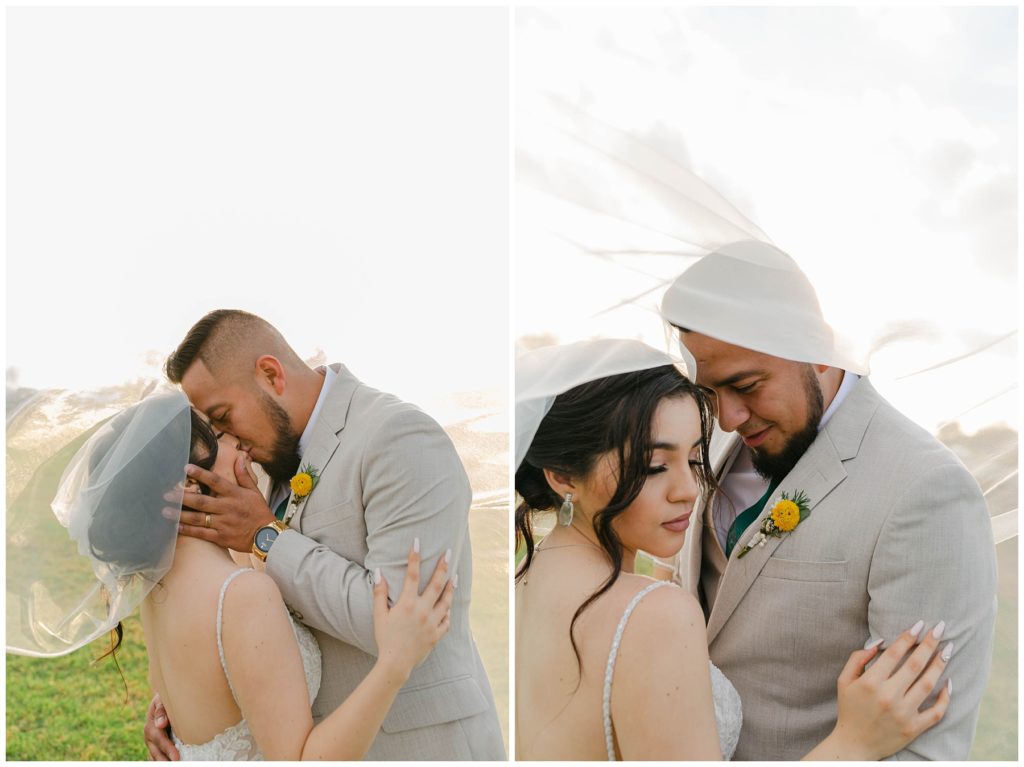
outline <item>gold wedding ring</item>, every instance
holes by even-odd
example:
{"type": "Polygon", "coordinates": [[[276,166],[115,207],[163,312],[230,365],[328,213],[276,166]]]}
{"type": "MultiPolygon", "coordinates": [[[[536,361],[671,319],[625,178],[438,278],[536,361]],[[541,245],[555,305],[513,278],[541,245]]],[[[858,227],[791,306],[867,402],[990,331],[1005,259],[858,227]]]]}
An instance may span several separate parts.
{"type": "Polygon", "coordinates": [[[205,527],[210,529],[211,525],[211,515],[208,511],[205,515],[205,527]]]}

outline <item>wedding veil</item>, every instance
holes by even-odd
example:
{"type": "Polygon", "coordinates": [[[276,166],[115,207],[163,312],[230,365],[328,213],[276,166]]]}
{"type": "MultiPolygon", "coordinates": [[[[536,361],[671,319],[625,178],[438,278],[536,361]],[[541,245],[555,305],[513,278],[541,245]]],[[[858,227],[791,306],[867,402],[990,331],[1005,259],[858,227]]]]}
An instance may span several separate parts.
{"type": "Polygon", "coordinates": [[[561,346],[542,347],[522,354],[516,360],[515,418],[516,428],[515,438],[516,470],[521,465],[541,423],[558,395],[585,383],[609,376],[679,363],[680,361],[639,341],[624,339],[595,339],[561,346]]]}
{"type": "Polygon", "coordinates": [[[34,504],[21,498],[8,513],[7,652],[41,657],[65,655],[103,635],[132,613],[170,568],[173,559],[183,484],[191,443],[191,414],[188,400],[181,392],[168,390],[151,395],[101,424],[75,453],[60,479],[49,520],[38,497],[34,504]],[[67,531],[63,536],[55,521],[67,531]]]}

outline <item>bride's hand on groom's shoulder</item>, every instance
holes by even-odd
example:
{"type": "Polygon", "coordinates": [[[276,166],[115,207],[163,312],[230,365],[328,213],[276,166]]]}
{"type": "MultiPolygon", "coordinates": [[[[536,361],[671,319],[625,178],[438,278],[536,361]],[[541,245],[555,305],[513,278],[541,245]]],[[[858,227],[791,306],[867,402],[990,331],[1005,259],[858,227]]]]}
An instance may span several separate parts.
{"type": "Polygon", "coordinates": [[[179,533],[214,542],[220,546],[242,552],[250,551],[253,543],[253,535],[258,528],[271,523],[274,516],[259,490],[248,466],[246,455],[241,452],[234,468],[238,484],[234,484],[213,472],[190,464],[187,470],[188,477],[208,487],[211,494],[206,496],[193,489],[185,489],[179,527],[179,533]]]}
{"type": "Polygon", "coordinates": [[[374,625],[379,661],[387,664],[406,679],[414,667],[421,662],[448,630],[455,582],[448,579],[451,550],[439,559],[432,576],[422,593],[418,593],[421,558],[415,543],[409,555],[406,574],[400,596],[394,605],[389,605],[387,584],[378,567],[374,571],[374,625]]]}
{"type": "Polygon", "coordinates": [[[889,756],[903,749],[925,731],[939,722],[946,713],[951,693],[951,684],[944,685],[933,704],[921,710],[922,706],[932,693],[951,656],[952,646],[949,642],[937,653],[944,624],[926,630],[922,621],[896,638],[889,648],[879,654],[881,640],[870,643],[866,649],[853,652],[838,680],[838,718],[833,734],[848,750],[843,758],[874,760],[889,756]]]}

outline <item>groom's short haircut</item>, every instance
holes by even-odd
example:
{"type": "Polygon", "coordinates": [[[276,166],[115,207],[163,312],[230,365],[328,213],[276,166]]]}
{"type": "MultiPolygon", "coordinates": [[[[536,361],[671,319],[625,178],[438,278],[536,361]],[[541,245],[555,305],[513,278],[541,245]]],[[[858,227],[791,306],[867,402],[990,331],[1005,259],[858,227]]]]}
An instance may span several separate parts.
{"type": "Polygon", "coordinates": [[[248,372],[257,358],[264,354],[271,354],[287,367],[303,364],[301,359],[288,344],[278,330],[265,320],[253,314],[241,310],[219,309],[207,314],[193,325],[177,348],[168,358],[165,364],[165,372],[170,382],[179,383],[197,359],[203,363],[213,376],[219,376],[228,371],[237,371],[239,377],[248,372]]]}

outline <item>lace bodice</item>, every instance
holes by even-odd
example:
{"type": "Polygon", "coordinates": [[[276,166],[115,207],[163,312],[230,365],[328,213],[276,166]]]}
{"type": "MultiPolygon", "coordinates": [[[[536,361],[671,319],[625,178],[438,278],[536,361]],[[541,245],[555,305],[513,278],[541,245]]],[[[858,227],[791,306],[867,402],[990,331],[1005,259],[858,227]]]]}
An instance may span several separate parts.
{"type": "MultiPolygon", "coordinates": [[[[742,712],[740,698],[735,688],[718,668],[709,661],[716,722],[721,752],[725,760],[731,759],[737,745],[742,724],[742,712]]],[[[603,697],[603,714],[604,730],[608,759],[612,761],[616,761],[611,713],[611,691],[615,662],[625,627],[634,609],[647,594],[660,587],[673,585],[666,581],[657,581],[647,586],[635,595],[626,607],[613,638],[605,673],[603,697]]]]}
{"type": "MultiPolygon", "coordinates": [[[[246,722],[243,718],[236,724],[226,729],[207,742],[200,744],[184,744],[174,735],[174,741],[182,760],[191,761],[251,761],[264,759],[246,722]]],[[[298,644],[302,661],[310,703],[314,700],[319,690],[321,679],[321,656],[318,644],[309,629],[296,621],[288,614],[298,644]]],[[[252,569],[246,568],[234,572],[225,581],[221,588],[218,602],[216,632],[218,647],[222,668],[234,697],[234,689],[227,671],[222,642],[222,617],[224,597],[228,586],[235,577],[252,569]]]]}

